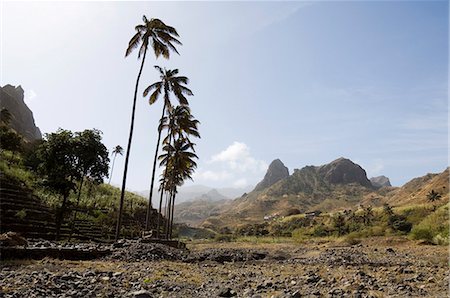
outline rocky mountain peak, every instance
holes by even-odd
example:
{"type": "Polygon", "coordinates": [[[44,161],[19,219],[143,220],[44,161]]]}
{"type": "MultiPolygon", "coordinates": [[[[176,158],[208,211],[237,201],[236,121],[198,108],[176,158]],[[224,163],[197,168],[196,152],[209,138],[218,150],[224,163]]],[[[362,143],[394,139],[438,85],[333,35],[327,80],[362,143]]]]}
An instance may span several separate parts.
{"type": "Polygon", "coordinates": [[[26,141],[32,141],[37,140],[42,138],[41,132],[38,127],[36,127],[32,111],[29,108],[24,101],[24,89],[20,86],[15,87],[9,84],[2,87],[0,85],[0,108],[6,108],[10,112],[12,116],[10,125],[15,131],[23,136],[26,141]]]}
{"type": "Polygon", "coordinates": [[[377,188],[386,187],[390,187],[392,186],[388,177],[382,175],[380,176],[370,178],[370,181],[373,186],[377,188]]]}
{"type": "Polygon", "coordinates": [[[255,191],[259,191],[271,186],[277,182],[289,176],[289,171],[288,169],[283,163],[280,159],[275,159],[275,160],[271,162],[265,175],[262,181],[257,184],[254,190],[255,191]]]}
{"type": "Polygon", "coordinates": [[[334,184],[338,184],[357,183],[363,186],[368,187],[372,187],[371,183],[367,177],[365,170],[360,166],[352,162],[351,160],[342,157],[335,160],[328,164],[322,166],[318,168],[319,174],[327,181],[334,184]]]}

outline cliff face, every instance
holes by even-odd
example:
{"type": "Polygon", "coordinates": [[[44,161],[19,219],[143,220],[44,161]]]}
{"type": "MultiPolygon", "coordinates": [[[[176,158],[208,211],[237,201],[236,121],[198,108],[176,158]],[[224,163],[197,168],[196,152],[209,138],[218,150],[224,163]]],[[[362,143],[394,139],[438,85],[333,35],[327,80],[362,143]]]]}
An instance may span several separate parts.
{"type": "Polygon", "coordinates": [[[33,114],[24,101],[24,91],[21,86],[16,87],[11,85],[5,85],[4,87],[0,87],[0,109],[6,108],[10,112],[12,116],[11,120],[10,125],[16,132],[23,136],[26,141],[32,141],[41,139],[42,135],[40,130],[35,124],[33,114]]]}
{"type": "Polygon", "coordinates": [[[270,164],[268,169],[262,181],[257,184],[254,190],[254,191],[258,191],[262,190],[271,186],[277,182],[289,176],[289,172],[287,167],[278,159],[276,159],[270,164]]]}
{"type": "Polygon", "coordinates": [[[381,175],[383,176],[379,176],[370,178],[370,181],[374,187],[378,188],[385,187],[390,187],[392,186],[388,177],[381,175]]]}
{"type": "Polygon", "coordinates": [[[372,187],[371,183],[367,178],[365,170],[361,167],[350,160],[344,158],[340,158],[336,160],[319,168],[318,172],[324,179],[330,183],[336,184],[340,184],[357,183],[363,186],[368,187],[372,187]]]}

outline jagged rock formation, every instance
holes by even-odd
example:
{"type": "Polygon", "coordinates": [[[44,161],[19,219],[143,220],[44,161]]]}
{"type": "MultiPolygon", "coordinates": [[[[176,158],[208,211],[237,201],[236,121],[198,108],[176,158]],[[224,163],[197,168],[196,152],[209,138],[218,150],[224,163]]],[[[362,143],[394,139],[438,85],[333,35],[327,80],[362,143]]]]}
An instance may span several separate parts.
{"type": "Polygon", "coordinates": [[[275,159],[269,166],[269,167],[262,181],[257,184],[254,190],[255,191],[260,191],[267,188],[271,186],[277,182],[289,176],[289,172],[288,168],[284,165],[280,159],[275,159]]]}
{"type": "Polygon", "coordinates": [[[31,141],[38,140],[42,138],[42,134],[38,127],[36,127],[32,111],[28,107],[24,101],[24,91],[21,86],[15,87],[11,85],[5,85],[4,87],[0,87],[0,109],[5,108],[10,112],[12,116],[10,126],[18,133],[23,136],[26,141],[31,141]]]}
{"type": "Polygon", "coordinates": [[[306,166],[301,169],[295,169],[292,175],[288,175],[287,170],[279,160],[274,161],[269,168],[268,172],[262,182],[250,193],[234,200],[222,208],[220,214],[207,218],[201,225],[206,228],[215,228],[227,225],[231,226],[244,223],[261,222],[266,215],[280,215],[293,208],[297,209],[301,212],[319,210],[324,212],[338,209],[351,208],[357,205],[366,197],[374,194],[375,189],[367,178],[365,170],[358,165],[345,158],[341,158],[321,166],[306,166]],[[270,171],[274,168],[278,169],[277,173],[281,173],[276,181],[270,179],[275,171],[270,171]]]}
{"type": "Polygon", "coordinates": [[[334,184],[342,184],[357,183],[363,186],[368,187],[372,187],[371,183],[368,179],[365,170],[361,167],[350,160],[344,158],[340,158],[330,163],[325,165],[318,168],[318,173],[327,181],[334,184]]]}
{"type": "Polygon", "coordinates": [[[377,188],[386,187],[390,187],[392,186],[388,177],[382,175],[380,176],[370,178],[370,181],[373,186],[377,188]]]}

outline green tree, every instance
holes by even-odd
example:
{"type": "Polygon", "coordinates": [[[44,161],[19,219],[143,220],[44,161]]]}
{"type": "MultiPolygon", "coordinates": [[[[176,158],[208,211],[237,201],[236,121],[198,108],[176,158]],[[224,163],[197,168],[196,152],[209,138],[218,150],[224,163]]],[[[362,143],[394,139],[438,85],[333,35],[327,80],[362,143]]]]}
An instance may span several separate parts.
{"type": "Polygon", "coordinates": [[[362,209],[364,210],[363,214],[363,220],[365,225],[370,225],[374,215],[372,206],[368,206],[362,209]]]}
{"type": "Polygon", "coordinates": [[[389,216],[390,216],[394,215],[393,208],[387,203],[386,203],[383,205],[383,209],[385,213],[389,216]]]}
{"type": "Polygon", "coordinates": [[[140,79],[145,61],[146,54],[149,46],[153,48],[154,53],[156,57],[162,56],[167,59],[170,57],[170,52],[172,51],[178,53],[175,45],[181,45],[181,42],[175,38],[179,36],[175,28],[167,25],[159,19],[152,18],[149,21],[144,14],[143,19],[143,24],[138,25],[135,27],[136,33],[130,40],[125,55],[127,58],[135,49],[139,48],[138,55],[138,60],[142,55],[142,60],[136,82],[133,101],[130,128],[129,136],[125,158],[125,162],[120,201],[116,230],[115,241],[119,238],[122,220],[123,207],[129,158],[133,133],[137,95],[140,79]]]}
{"type": "Polygon", "coordinates": [[[5,125],[0,125],[0,148],[4,150],[9,150],[13,152],[20,152],[23,148],[23,141],[22,137],[13,130],[5,125]]]}
{"type": "Polygon", "coordinates": [[[436,210],[437,207],[435,203],[440,200],[442,196],[437,192],[435,190],[431,190],[427,195],[427,200],[433,204],[433,210],[436,210]]]}
{"type": "MultiPolygon", "coordinates": [[[[74,134],[74,147],[77,165],[76,166],[80,174],[79,187],[77,193],[77,201],[76,205],[78,209],[81,196],[82,189],[85,178],[89,178],[89,180],[96,184],[99,184],[103,182],[103,178],[108,176],[109,160],[108,151],[104,144],[101,142],[102,138],[102,132],[96,129],[86,130],[74,134]]],[[[74,223],[76,220],[77,212],[75,209],[72,222],[72,231],[73,233],[74,223]]]]}
{"type": "Polygon", "coordinates": [[[144,91],[144,98],[150,94],[149,101],[150,105],[154,104],[159,98],[163,94],[164,101],[163,105],[163,109],[158,130],[158,135],[154,157],[151,180],[149,195],[149,203],[146,218],[146,230],[149,230],[150,216],[152,207],[151,203],[152,201],[154,184],[158,153],[161,140],[162,129],[165,128],[164,123],[165,114],[167,108],[170,112],[173,109],[170,100],[171,93],[173,94],[181,106],[188,106],[188,101],[186,96],[192,96],[193,94],[191,90],[185,86],[189,83],[189,79],[184,76],[177,76],[179,69],[169,70],[163,69],[158,66],[154,66],[160,72],[160,81],[156,82],[149,86],[144,91]]]}
{"type": "Polygon", "coordinates": [[[81,178],[81,174],[77,165],[77,158],[76,154],[74,136],[72,131],[60,129],[55,133],[46,134],[43,141],[37,151],[37,158],[40,160],[37,168],[38,173],[42,176],[42,183],[45,187],[62,196],[62,202],[60,207],[57,212],[56,225],[56,239],[59,240],[62,219],[66,210],[69,195],[71,191],[75,190],[76,184],[74,182],[81,178]]]}
{"type": "Polygon", "coordinates": [[[123,155],[123,148],[119,145],[118,145],[113,149],[112,154],[114,157],[113,156],[113,160],[111,168],[110,178],[108,184],[112,183],[111,182],[115,161],[117,154],[122,155],[123,155]]]}
{"type": "Polygon", "coordinates": [[[431,202],[433,203],[441,199],[442,195],[437,192],[433,190],[431,190],[427,195],[427,199],[431,202]]]}
{"type": "Polygon", "coordinates": [[[345,234],[346,232],[346,221],[344,215],[340,213],[339,213],[334,217],[333,218],[333,223],[334,227],[338,232],[338,236],[341,236],[345,234]]]}

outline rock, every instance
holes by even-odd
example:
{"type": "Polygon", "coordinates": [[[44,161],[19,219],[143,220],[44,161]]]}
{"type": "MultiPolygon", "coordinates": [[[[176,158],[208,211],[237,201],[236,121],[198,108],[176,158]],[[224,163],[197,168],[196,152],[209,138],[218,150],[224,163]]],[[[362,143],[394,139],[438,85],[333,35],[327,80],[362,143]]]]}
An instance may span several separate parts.
{"type": "Polygon", "coordinates": [[[388,177],[384,176],[376,176],[378,177],[374,177],[370,178],[370,181],[372,185],[376,188],[386,187],[390,187],[392,186],[388,177]]]}
{"type": "Polygon", "coordinates": [[[130,296],[134,298],[150,298],[152,297],[151,293],[145,290],[139,290],[141,291],[136,291],[131,293],[130,296]]]}
{"type": "Polygon", "coordinates": [[[232,297],[237,295],[237,294],[233,289],[226,287],[228,288],[223,288],[219,290],[218,296],[221,297],[232,297]]]}
{"type": "Polygon", "coordinates": [[[276,159],[270,164],[266,173],[262,181],[257,184],[254,190],[255,191],[260,191],[271,186],[277,182],[289,176],[289,171],[287,167],[282,163],[280,159],[276,159]]]}
{"type": "Polygon", "coordinates": [[[32,111],[29,108],[24,101],[24,91],[21,86],[16,87],[11,85],[5,85],[4,87],[0,87],[0,109],[5,108],[10,112],[12,116],[11,120],[10,125],[16,132],[23,136],[26,141],[30,142],[41,139],[42,137],[41,133],[38,127],[36,127],[32,111]]]}
{"type": "Polygon", "coordinates": [[[8,233],[1,234],[0,237],[0,246],[4,247],[17,246],[28,246],[28,241],[19,234],[15,232],[6,232],[8,233]]]}
{"type": "Polygon", "coordinates": [[[372,184],[368,179],[365,170],[361,167],[350,160],[344,158],[340,158],[330,163],[319,167],[318,171],[321,176],[327,181],[333,184],[340,184],[357,183],[363,186],[367,187],[372,188],[372,184]]]}
{"type": "Polygon", "coordinates": [[[291,298],[300,298],[301,296],[300,291],[296,290],[298,291],[296,291],[291,294],[291,298]]]}
{"type": "Polygon", "coordinates": [[[391,253],[395,253],[395,250],[391,248],[387,248],[386,251],[386,252],[391,253]]]}

